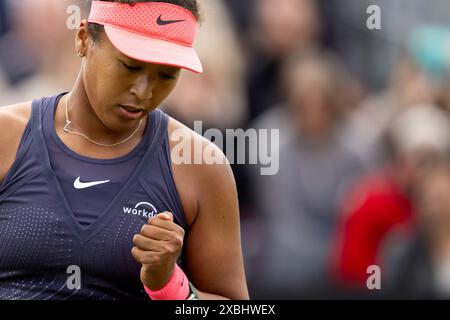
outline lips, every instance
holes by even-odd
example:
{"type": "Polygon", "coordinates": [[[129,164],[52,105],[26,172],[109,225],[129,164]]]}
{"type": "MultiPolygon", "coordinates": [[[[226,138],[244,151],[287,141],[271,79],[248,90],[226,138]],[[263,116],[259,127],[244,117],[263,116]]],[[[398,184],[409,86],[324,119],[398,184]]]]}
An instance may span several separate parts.
{"type": "Polygon", "coordinates": [[[136,107],[125,105],[120,105],[121,107],[125,109],[129,112],[135,113],[139,112],[144,111],[144,109],[136,107]]]}
{"type": "Polygon", "coordinates": [[[122,117],[129,120],[135,120],[140,119],[144,112],[144,109],[131,106],[129,106],[119,105],[119,112],[122,117]]]}

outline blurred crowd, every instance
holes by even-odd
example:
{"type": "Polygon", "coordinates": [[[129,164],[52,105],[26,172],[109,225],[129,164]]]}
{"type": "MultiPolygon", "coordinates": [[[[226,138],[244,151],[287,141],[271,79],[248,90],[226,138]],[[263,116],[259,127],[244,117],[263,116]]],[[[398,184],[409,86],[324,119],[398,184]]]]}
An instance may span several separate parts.
{"type": "MultiPolygon", "coordinates": [[[[200,0],[204,19],[199,30],[197,47],[206,72],[201,75],[184,72],[177,88],[161,108],[190,127],[198,120],[203,120],[203,128],[280,129],[279,173],[269,176],[262,176],[257,165],[233,165],[239,192],[242,238],[248,283],[252,299],[268,299],[367,297],[450,298],[450,25],[446,25],[450,4],[449,0],[376,0],[200,0]],[[381,8],[381,30],[368,30],[366,7],[375,3],[381,8]],[[381,291],[367,289],[368,269],[373,264],[381,269],[381,291]]],[[[79,68],[74,46],[75,30],[67,29],[68,7],[73,4],[81,6],[83,15],[87,14],[85,0],[0,0],[0,106],[70,90],[79,68]]]]}

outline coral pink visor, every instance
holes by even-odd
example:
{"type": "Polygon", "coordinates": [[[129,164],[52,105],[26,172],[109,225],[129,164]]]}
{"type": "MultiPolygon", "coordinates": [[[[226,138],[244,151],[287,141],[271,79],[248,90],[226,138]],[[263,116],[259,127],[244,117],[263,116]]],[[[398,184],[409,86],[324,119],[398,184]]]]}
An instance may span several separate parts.
{"type": "Polygon", "coordinates": [[[174,66],[190,70],[200,74],[204,70],[193,46],[196,32],[196,20],[193,14],[183,7],[167,3],[155,2],[128,4],[99,1],[93,1],[89,18],[89,22],[103,25],[108,38],[117,49],[130,58],[145,62],[174,66]]]}

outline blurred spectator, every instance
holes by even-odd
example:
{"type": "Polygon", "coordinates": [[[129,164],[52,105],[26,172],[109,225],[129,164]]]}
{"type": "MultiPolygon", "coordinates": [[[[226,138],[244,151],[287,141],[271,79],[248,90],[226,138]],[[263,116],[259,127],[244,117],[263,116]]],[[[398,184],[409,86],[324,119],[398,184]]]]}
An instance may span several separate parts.
{"type": "Polygon", "coordinates": [[[244,90],[245,69],[236,34],[226,7],[221,0],[210,1],[206,0],[199,0],[205,19],[200,28],[196,42],[196,47],[204,68],[204,73],[200,75],[185,72],[178,83],[177,88],[169,98],[164,109],[166,111],[188,126],[192,127],[194,121],[203,121],[203,128],[217,128],[222,129],[238,127],[243,123],[247,114],[247,100],[244,90]]]}
{"type": "Polygon", "coordinates": [[[408,58],[404,57],[398,64],[394,70],[388,88],[381,93],[370,97],[363,102],[349,117],[349,121],[343,132],[343,138],[349,146],[359,157],[363,161],[366,168],[371,170],[380,168],[385,162],[387,156],[384,147],[383,138],[393,117],[403,109],[416,104],[432,104],[435,96],[431,83],[423,72],[408,58]]]}
{"type": "Polygon", "coordinates": [[[0,96],[0,105],[11,104],[45,95],[51,95],[69,89],[78,73],[79,67],[79,61],[74,48],[75,31],[67,29],[66,22],[67,17],[66,8],[71,4],[80,1],[66,0],[44,0],[38,1],[28,0],[11,1],[11,32],[3,37],[0,43],[0,58],[6,67],[6,74],[17,81],[11,81],[10,89],[0,96]]]}
{"type": "Polygon", "coordinates": [[[423,176],[417,191],[419,232],[416,237],[405,246],[397,259],[397,268],[393,273],[390,286],[394,297],[399,298],[427,298],[450,299],[450,164],[447,157],[445,161],[433,168],[423,176]]]}
{"type": "Polygon", "coordinates": [[[450,59],[448,55],[448,48],[450,48],[450,29],[442,26],[421,26],[412,30],[405,47],[405,51],[396,64],[390,77],[387,89],[379,94],[370,97],[359,106],[351,115],[349,124],[345,129],[343,138],[364,162],[366,167],[370,169],[376,169],[383,165],[386,156],[383,144],[383,137],[391,120],[399,111],[412,105],[425,104],[436,104],[441,107],[450,109],[449,81],[450,59]]]}
{"type": "Polygon", "coordinates": [[[449,53],[450,47],[450,26],[446,25],[424,25],[420,27],[412,34],[409,45],[410,51],[414,59],[431,81],[436,95],[436,102],[443,108],[450,112],[450,57],[449,53]]]}
{"type": "Polygon", "coordinates": [[[337,210],[347,189],[361,172],[361,165],[357,158],[340,143],[337,137],[337,130],[341,120],[340,96],[342,92],[338,85],[341,74],[333,57],[323,52],[317,51],[307,52],[303,51],[287,61],[285,80],[287,104],[284,109],[277,107],[265,114],[257,122],[256,127],[266,127],[264,123],[277,125],[274,119],[279,119],[282,123],[280,127],[282,139],[279,152],[280,158],[279,173],[273,176],[260,176],[255,172],[253,176],[253,189],[256,194],[255,203],[263,219],[262,223],[264,227],[261,240],[263,251],[257,267],[261,273],[250,274],[250,287],[255,286],[255,292],[264,293],[264,297],[279,298],[300,298],[321,296],[327,293],[329,286],[327,268],[327,260],[330,253],[331,238],[337,219],[337,210]]]}
{"type": "Polygon", "coordinates": [[[239,33],[246,32],[249,27],[251,14],[253,12],[255,4],[255,0],[248,0],[244,1],[240,0],[228,0],[224,3],[226,3],[234,20],[234,23],[239,33]]]}
{"type": "Polygon", "coordinates": [[[341,222],[337,232],[335,250],[333,254],[333,270],[338,284],[344,288],[360,290],[366,288],[367,268],[372,265],[378,265],[384,268],[383,253],[383,248],[391,232],[395,231],[408,233],[414,231],[413,196],[412,191],[421,175],[436,159],[447,155],[450,149],[450,128],[447,115],[432,105],[419,105],[405,110],[398,115],[391,125],[389,132],[390,149],[392,157],[387,167],[366,177],[356,184],[344,204],[341,222]]]}
{"type": "Polygon", "coordinates": [[[304,49],[314,47],[320,42],[321,27],[321,18],[315,0],[260,0],[256,1],[251,25],[245,41],[247,61],[249,67],[248,84],[250,104],[250,121],[270,107],[282,100],[282,95],[278,84],[283,61],[298,48],[304,49]]]}
{"type": "Polygon", "coordinates": [[[450,58],[448,54],[450,46],[450,27],[441,25],[424,25],[415,28],[411,34],[408,44],[408,51],[417,65],[421,67],[424,73],[428,75],[431,80],[436,81],[445,81],[449,80],[448,71],[450,64],[450,58]]]}
{"type": "Polygon", "coordinates": [[[0,97],[0,105],[3,98],[4,99],[8,92],[7,90],[9,86],[13,86],[31,75],[35,70],[35,62],[32,58],[19,35],[13,30],[11,30],[11,17],[12,13],[11,6],[11,1],[0,0],[0,87],[2,94],[0,97]]]}

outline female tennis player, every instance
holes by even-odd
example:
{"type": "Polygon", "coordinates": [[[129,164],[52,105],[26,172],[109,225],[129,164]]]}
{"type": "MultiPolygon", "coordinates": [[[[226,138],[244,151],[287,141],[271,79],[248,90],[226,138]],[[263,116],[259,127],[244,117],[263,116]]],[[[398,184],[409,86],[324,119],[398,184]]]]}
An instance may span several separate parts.
{"type": "Polygon", "coordinates": [[[198,13],[197,0],[123,1],[93,1],[89,19],[82,21],[76,36],[76,52],[82,61],[79,76],[70,92],[0,108],[0,248],[0,299],[93,299],[124,300],[248,299],[242,256],[237,195],[233,175],[228,164],[179,164],[171,155],[181,141],[171,137],[188,137],[192,142],[185,151],[191,160],[202,159],[204,148],[215,149],[214,145],[165,114],[157,108],[174,88],[182,68],[200,73],[202,66],[193,47],[198,13]]]}

